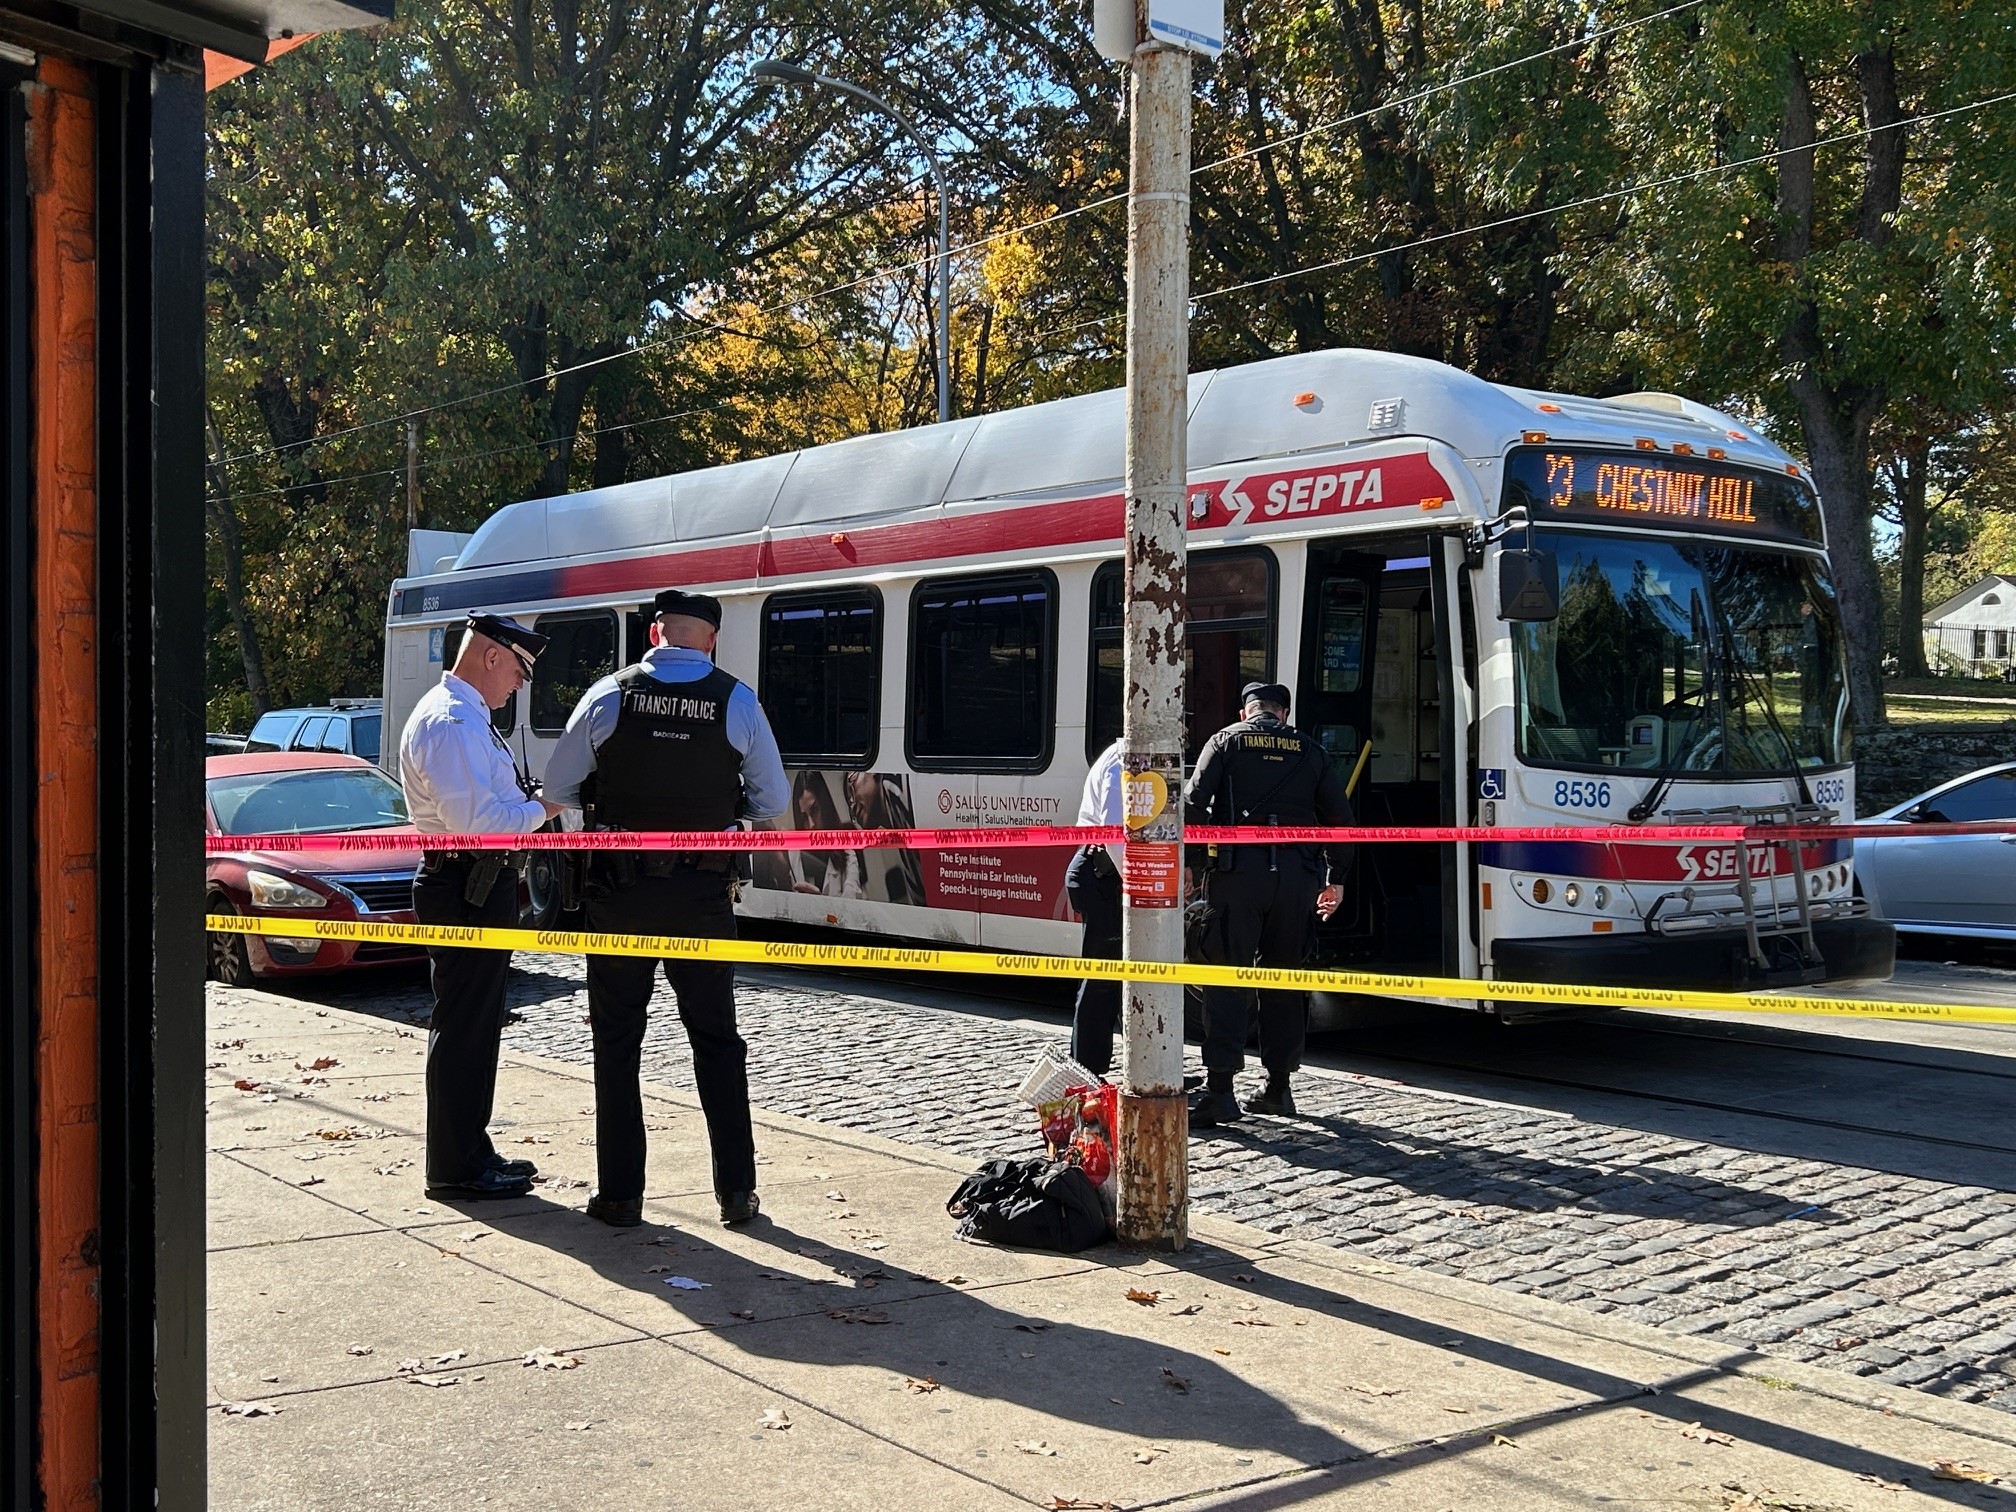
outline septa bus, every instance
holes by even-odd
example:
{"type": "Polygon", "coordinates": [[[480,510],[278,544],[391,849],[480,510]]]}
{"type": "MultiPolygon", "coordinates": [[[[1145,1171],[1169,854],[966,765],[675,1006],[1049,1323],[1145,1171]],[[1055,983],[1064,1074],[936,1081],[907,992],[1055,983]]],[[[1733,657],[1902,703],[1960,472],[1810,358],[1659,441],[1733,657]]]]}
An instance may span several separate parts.
{"type": "MultiPolygon", "coordinates": [[[[1576,827],[1587,839],[1361,846],[1345,906],[1321,933],[1321,965],[1504,980],[1721,989],[1888,976],[1893,934],[1855,899],[1848,842],[1699,845],[1633,838],[1644,823],[1771,823],[1855,814],[1841,633],[1817,500],[1800,465],[1745,423],[1669,393],[1595,399],[1499,386],[1430,360],[1335,349],[1193,375],[1189,392],[1188,755],[1237,714],[1238,689],[1252,679],[1289,684],[1293,717],[1356,782],[1363,823],[1576,827]]],[[[792,773],[791,828],[983,827],[1072,823],[1088,764],[1121,728],[1123,393],[1111,391],[501,508],[433,570],[399,579],[389,593],[384,698],[393,730],[443,671],[469,610],[511,612],[552,638],[533,680],[497,717],[508,743],[534,775],[589,684],[642,654],[652,593],[675,584],[723,599],[720,662],[759,692],[792,773]]],[[[744,915],[877,936],[1073,955],[1079,938],[1063,894],[1066,850],[800,851],[755,855],[744,915]]]]}

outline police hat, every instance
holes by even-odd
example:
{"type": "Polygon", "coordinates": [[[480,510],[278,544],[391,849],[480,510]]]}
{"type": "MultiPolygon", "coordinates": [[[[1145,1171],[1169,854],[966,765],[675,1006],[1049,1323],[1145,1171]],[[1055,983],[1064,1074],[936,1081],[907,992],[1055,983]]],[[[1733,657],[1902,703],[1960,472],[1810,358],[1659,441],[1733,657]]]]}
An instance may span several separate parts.
{"type": "Polygon", "coordinates": [[[1290,706],[1290,692],[1286,686],[1278,683],[1250,682],[1243,687],[1241,694],[1241,705],[1255,701],[1276,705],[1284,709],[1290,706]]]}
{"type": "Polygon", "coordinates": [[[522,659],[533,660],[540,655],[549,643],[549,638],[525,627],[514,619],[493,614],[471,612],[467,620],[468,631],[482,635],[523,655],[522,659]]]}
{"type": "Polygon", "coordinates": [[[719,600],[707,595],[692,593],[676,588],[668,588],[658,593],[653,600],[654,615],[681,615],[706,621],[718,630],[722,620],[722,610],[719,600]]]}

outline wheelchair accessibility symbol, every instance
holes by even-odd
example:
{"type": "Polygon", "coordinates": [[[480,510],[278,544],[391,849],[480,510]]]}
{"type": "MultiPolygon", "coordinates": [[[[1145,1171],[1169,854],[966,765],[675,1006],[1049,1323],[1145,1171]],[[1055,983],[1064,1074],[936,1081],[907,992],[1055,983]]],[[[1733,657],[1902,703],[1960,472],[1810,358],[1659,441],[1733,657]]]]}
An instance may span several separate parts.
{"type": "Polygon", "coordinates": [[[1480,769],[1478,779],[1478,798],[1486,800],[1498,800],[1506,797],[1505,776],[1505,769],[1480,769]]]}

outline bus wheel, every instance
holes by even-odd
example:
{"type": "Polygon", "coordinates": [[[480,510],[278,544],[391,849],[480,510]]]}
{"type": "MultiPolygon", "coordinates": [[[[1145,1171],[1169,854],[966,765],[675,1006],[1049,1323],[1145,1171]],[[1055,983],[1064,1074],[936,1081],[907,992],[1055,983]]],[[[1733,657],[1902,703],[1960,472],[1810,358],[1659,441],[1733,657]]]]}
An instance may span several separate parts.
{"type": "Polygon", "coordinates": [[[520,927],[532,929],[553,929],[558,927],[561,919],[559,869],[555,853],[548,851],[532,851],[527,865],[525,878],[526,904],[521,908],[520,927]]]}

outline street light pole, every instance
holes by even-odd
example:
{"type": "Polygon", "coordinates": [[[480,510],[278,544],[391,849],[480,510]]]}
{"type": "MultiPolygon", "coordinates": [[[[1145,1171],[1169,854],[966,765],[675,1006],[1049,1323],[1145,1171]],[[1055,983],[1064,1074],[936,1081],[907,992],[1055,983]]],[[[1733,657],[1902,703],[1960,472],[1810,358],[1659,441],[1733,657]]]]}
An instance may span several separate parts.
{"type": "Polygon", "coordinates": [[[941,164],[927,137],[903,112],[869,91],[850,82],[785,63],[767,61],[751,69],[751,78],[806,87],[825,87],[854,97],[896,121],[911,137],[925,160],[933,182],[938,204],[937,271],[938,288],[936,390],[938,419],[941,423],[952,418],[952,394],[949,377],[950,301],[949,199],[941,164]]]}
{"type": "MultiPolygon", "coordinates": [[[[1125,511],[1126,551],[1124,767],[1127,810],[1123,955],[1132,962],[1180,962],[1185,954],[1181,887],[1187,499],[1188,286],[1191,53],[1151,42],[1132,51],[1127,306],[1125,511]]],[[[1184,989],[1180,984],[1129,979],[1124,1010],[1125,1076],[1118,1104],[1116,1232],[1124,1244],[1180,1250],[1187,1241],[1187,1108],[1182,1088],[1184,989]]]]}

